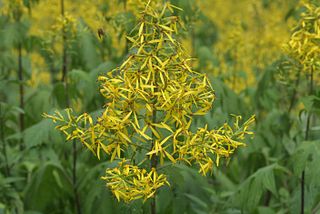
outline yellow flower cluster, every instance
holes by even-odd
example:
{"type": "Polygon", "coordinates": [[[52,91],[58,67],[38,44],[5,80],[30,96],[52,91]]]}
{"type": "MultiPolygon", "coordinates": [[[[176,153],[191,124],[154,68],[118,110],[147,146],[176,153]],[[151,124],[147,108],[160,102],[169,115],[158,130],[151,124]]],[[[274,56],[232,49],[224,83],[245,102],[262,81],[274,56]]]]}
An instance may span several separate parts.
{"type": "Polygon", "coordinates": [[[118,201],[121,199],[127,202],[141,198],[145,201],[149,198],[154,196],[155,193],[158,188],[166,184],[169,185],[164,174],[159,175],[153,167],[149,173],[147,170],[138,168],[138,167],[126,163],[126,160],[122,160],[124,161],[119,162],[119,167],[112,169],[106,169],[106,175],[100,178],[107,181],[107,187],[109,187],[114,195],[115,195],[118,201]]]}
{"type": "Polygon", "coordinates": [[[302,14],[299,23],[295,27],[293,33],[289,42],[285,47],[286,51],[303,66],[303,71],[310,71],[310,69],[320,69],[320,8],[312,4],[306,4],[305,7],[306,11],[302,14]]]}
{"type": "Polygon", "coordinates": [[[120,147],[127,147],[131,140],[128,136],[128,133],[125,128],[130,122],[128,119],[130,115],[127,115],[127,118],[119,119],[120,115],[116,114],[108,107],[100,118],[98,118],[98,123],[94,123],[92,118],[89,114],[85,113],[77,117],[72,114],[72,109],[66,109],[67,117],[63,116],[59,111],[54,112],[57,114],[53,115],[44,114],[44,116],[51,119],[55,122],[57,121],[63,124],[55,127],[66,135],[66,140],[68,141],[76,139],[80,141],[100,159],[100,152],[101,148],[106,154],[112,154],[111,161],[116,157],[121,158],[121,152],[124,148],[120,147]],[[102,142],[108,142],[108,145],[106,145],[102,142]]]}
{"type": "Polygon", "coordinates": [[[282,54],[279,50],[290,34],[290,27],[292,20],[286,17],[293,6],[294,1],[288,0],[256,1],[258,0],[229,0],[225,1],[197,1],[201,10],[216,26],[219,34],[216,42],[213,47],[213,52],[219,63],[217,67],[210,67],[209,63],[207,70],[219,76],[225,76],[227,83],[234,91],[239,92],[250,86],[254,86],[257,82],[257,78],[260,71],[264,69],[278,59],[282,54]]]}
{"type": "Polygon", "coordinates": [[[51,80],[51,76],[50,74],[46,65],[45,59],[38,53],[31,53],[30,55],[32,66],[32,72],[30,78],[27,82],[28,86],[33,87],[31,88],[36,88],[41,84],[47,85],[49,84],[51,80]]]}
{"type": "Polygon", "coordinates": [[[132,44],[128,58],[117,68],[98,78],[101,83],[100,93],[106,98],[105,111],[95,121],[91,116],[85,113],[77,117],[73,115],[70,109],[66,109],[67,117],[58,112],[54,115],[43,115],[63,124],[56,127],[66,135],[68,140],[77,139],[90,150],[100,159],[102,150],[112,161],[116,158],[125,158],[129,150],[133,151],[130,155],[130,162],[140,161],[139,165],[144,166],[149,157],[153,163],[151,172],[129,165],[121,165],[114,169],[107,170],[107,174],[104,178],[108,185],[119,200],[129,201],[142,197],[146,199],[153,196],[156,189],[163,185],[166,181],[163,175],[158,176],[156,170],[157,162],[159,158],[162,165],[166,159],[173,163],[184,161],[190,164],[197,163],[200,167],[200,173],[205,174],[212,169],[214,161],[218,164],[221,157],[229,158],[236,148],[243,145],[242,141],[245,135],[253,134],[246,129],[254,122],[254,117],[250,118],[243,126],[239,126],[240,117],[236,117],[236,122],[232,128],[226,124],[217,130],[210,130],[206,128],[199,128],[195,134],[190,131],[192,119],[195,115],[205,115],[211,108],[215,95],[206,75],[193,71],[188,64],[190,60],[178,39],[178,28],[182,25],[178,17],[174,15],[174,9],[180,9],[166,2],[162,10],[158,10],[156,6],[147,5],[141,14],[140,21],[135,30],[137,35],[127,38],[132,44]],[[137,156],[145,158],[141,161],[137,156]]]}
{"type": "MultiPolygon", "coordinates": [[[[213,170],[213,158],[217,166],[219,166],[219,162],[221,157],[225,158],[229,158],[239,146],[246,146],[242,141],[246,135],[251,135],[254,133],[248,130],[249,126],[255,121],[254,115],[250,118],[241,126],[239,126],[240,116],[235,116],[235,122],[233,127],[229,126],[226,122],[223,126],[216,130],[208,130],[207,125],[203,128],[199,128],[195,134],[188,131],[182,136],[184,136],[183,141],[175,140],[177,145],[179,156],[179,160],[185,161],[192,166],[192,162],[197,163],[200,167],[199,172],[205,175],[209,172],[213,170]]],[[[179,138],[181,132],[176,135],[176,140],[178,136],[179,138]]]]}
{"type": "MultiPolygon", "coordinates": [[[[28,10],[26,6],[24,5],[24,1],[22,0],[5,0],[1,6],[0,11],[1,14],[8,15],[8,16],[13,18],[15,21],[19,21],[23,14],[27,12],[28,10]]],[[[1,1],[0,3],[1,4],[1,1]]]]}

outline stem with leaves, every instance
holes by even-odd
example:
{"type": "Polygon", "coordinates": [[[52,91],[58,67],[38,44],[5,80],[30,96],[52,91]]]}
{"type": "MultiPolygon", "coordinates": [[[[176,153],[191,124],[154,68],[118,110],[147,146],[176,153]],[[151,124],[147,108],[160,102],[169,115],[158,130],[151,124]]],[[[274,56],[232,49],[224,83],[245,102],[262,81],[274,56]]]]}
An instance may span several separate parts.
{"type": "Polygon", "coordinates": [[[292,92],[292,96],[290,100],[290,103],[288,111],[289,114],[292,110],[296,101],[297,95],[297,89],[300,83],[301,71],[301,70],[300,68],[297,74],[297,78],[295,82],[293,94],[292,92]]]}
{"type": "MultiPolygon", "coordinates": [[[[155,99],[153,103],[152,110],[152,116],[151,121],[152,119],[152,124],[158,123],[157,122],[157,110],[155,106],[156,102],[157,104],[157,99],[155,99]]],[[[153,167],[155,169],[156,169],[158,164],[158,160],[156,154],[153,154],[151,158],[151,171],[153,167]]],[[[151,200],[151,214],[156,214],[156,192],[154,196],[151,200]]],[[[152,133],[152,144],[150,150],[151,151],[153,150],[155,143],[156,136],[155,136],[153,132],[152,133]]],[[[158,88],[157,79],[156,77],[155,89],[154,92],[156,93],[158,92],[158,88]]]]}
{"type": "MultiPolygon", "coordinates": [[[[127,55],[129,51],[129,45],[127,39],[125,41],[125,47],[124,54],[122,55],[127,55]]],[[[126,13],[128,12],[127,7],[127,0],[123,0],[124,10],[125,14],[126,13]]]]}
{"type": "Polygon", "coordinates": [[[73,175],[72,180],[73,187],[74,193],[75,204],[76,212],[79,214],[81,214],[80,198],[78,191],[77,184],[77,169],[76,171],[77,165],[77,149],[76,145],[77,145],[75,140],[73,140],[73,158],[72,175],[73,175]]]}
{"type": "MultiPolygon", "coordinates": [[[[62,80],[61,80],[64,84],[65,88],[66,106],[68,109],[70,106],[70,100],[68,90],[68,86],[67,67],[68,63],[67,58],[67,37],[65,29],[65,25],[62,28],[62,40],[63,44],[62,61],[62,80]]],[[[72,183],[74,195],[75,209],[75,210],[77,214],[81,214],[80,198],[79,195],[77,187],[77,145],[75,141],[76,140],[73,140],[72,145],[72,152],[73,156],[72,167],[72,183]]],[[[62,18],[65,18],[65,15],[64,0],[61,0],[61,14],[62,18]]]]}
{"type": "MultiPolygon", "coordinates": [[[[156,214],[156,194],[155,194],[151,201],[151,214],[156,214]]],[[[156,169],[158,163],[157,158],[157,157],[154,153],[151,158],[151,169],[154,168],[156,169]]],[[[156,123],[156,119],[157,111],[155,108],[156,107],[153,107],[152,118],[152,123],[156,123]]],[[[150,151],[152,151],[154,147],[155,141],[155,136],[152,132],[152,143],[150,151]]]]}
{"type": "MultiPolygon", "coordinates": [[[[304,210],[305,192],[305,170],[303,170],[301,174],[301,179],[300,183],[301,189],[301,208],[300,213],[303,214],[304,214],[304,210]]],[[[307,117],[306,125],[305,136],[305,141],[308,141],[310,137],[310,128],[311,122],[312,112],[309,111],[307,117]]],[[[311,68],[310,75],[310,82],[309,95],[312,95],[313,93],[313,78],[314,72],[313,68],[311,68]]]]}
{"type": "MultiPolygon", "coordinates": [[[[22,57],[22,48],[21,41],[18,45],[18,70],[19,88],[19,106],[22,111],[24,110],[24,89],[23,76],[22,57]]],[[[19,115],[19,125],[21,136],[24,130],[24,112],[20,112],[19,115]]],[[[22,136],[20,139],[19,147],[21,151],[24,149],[24,142],[22,136]]]]}
{"type": "Polygon", "coordinates": [[[2,151],[4,158],[5,164],[4,162],[5,168],[5,173],[6,177],[9,177],[11,173],[10,174],[10,169],[8,160],[6,144],[5,138],[4,127],[5,120],[4,117],[4,112],[2,112],[2,107],[0,104],[0,124],[2,124],[0,128],[0,139],[2,142],[2,151]]]}
{"type": "MultiPolygon", "coordinates": [[[[62,40],[63,44],[62,63],[62,82],[66,83],[65,84],[66,90],[66,96],[67,94],[68,95],[67,91],[67,57],[67,45],[66,47],[67,40],[67,36],[65,30],[65,26],[63,26],[62,29],[62,40]]],[[[64,7],[64,0],[61,0],[61,15],[64,19],[65,16],[64,7]]],[[[69,105],[68,101],[70,100],[67,95],[67,107],[69,105]]]]}

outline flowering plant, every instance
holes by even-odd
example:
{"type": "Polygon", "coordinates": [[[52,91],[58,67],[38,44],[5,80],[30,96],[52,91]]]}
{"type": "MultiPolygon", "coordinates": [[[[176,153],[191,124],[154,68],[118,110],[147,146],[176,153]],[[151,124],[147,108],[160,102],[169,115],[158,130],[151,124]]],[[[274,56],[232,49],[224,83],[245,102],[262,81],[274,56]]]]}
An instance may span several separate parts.
{"type": "Polygon", "coordinates": [[[74,116],[71,109],[66,109],[66,116],[57,111],[54,115],[43,114],[44,116],[60,123],[56,128],[65,134],[68,141],[75,139],[79,141],[101,160],[103,152],[113,161],[117,159],[121,160],[116,168],[106,170],[106,175],[102,177],[118,200],[122,199],[126,202],[141,198],[147,199],[154,196],[157,189],[165,184],[169,184],[165,174],[159,174],[157,166],[169,161],[173,164],[177,162],[184,162],[190,165],[198,165],[201,173],[205,175],[213,169],[213,164],[219,165],[220,158],[229,158],[239,146],[244,146],[243,140],[245,136],[253,134],[248,128],[254,121],[254,115],[240,126],[240,116],[235,116],[235,122],[232,127],[226,123],[216,130],[208,130],[207,126],[200,128],[194,133],[189,129],[195,115],[205,115],[212,107],[215,95],[206,75],[193,71],[188,64],[190,59],[177,39],[178,28],[183,26],[178,17],[174,15],[174,10],[181,9],[167,2],[161,10],[155,5],[148,3],[141,13],[139,25],[133,30],[137,32],[135,36],[126,38],[132,43],[129,56],[119,67],[98,78],[101,84],[100,92],[106,99],[105,110],[96,120],[86,113],[79,116],[74,116]],[[149,162],[151,167],[147,166],[149,162]]]}

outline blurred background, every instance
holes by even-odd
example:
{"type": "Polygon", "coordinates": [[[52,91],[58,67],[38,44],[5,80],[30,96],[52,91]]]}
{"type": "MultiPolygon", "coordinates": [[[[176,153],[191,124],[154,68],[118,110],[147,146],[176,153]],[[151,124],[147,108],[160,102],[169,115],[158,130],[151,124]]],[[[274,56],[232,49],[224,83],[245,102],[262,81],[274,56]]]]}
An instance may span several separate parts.
{"type": "MultiPolygon", "coordinates": [[[[184,10],[177,13],[185,23],[186,28],[181,30],[179,37],[190,56],[197,59],[191,63],[195,70],[208,74],[217,97],[210,113],[195,122],[194,127],[206,125],[214,129],[229,120],[231,114],[241,115],[245,119],[256,113],[255,137],[246,142],[248,146],[239,150],[229,162],[214,170],[214,174],[203,177],[194,169],[178,165],[167,171],[171,186],[162,188],[157,195],[157,213],[259,213],[263,214],[284,213],[300,213],[301,193],[301,177],[303,173],[305,213],[320,213],[320,154],[319,127],[320,93],[317,87],[318,73],[313,76],[314,92],[308,94],[308,72],[300,74],[284,47],[290,40],[293,27],[297,24],[302,13],[307,10],[299,0],[170,0],[184,10]]],[[[99,93],[99,86],[96,81],[99,74],[104,74],[119,65],[128,55],[129,46],[125,36],[131,34],[138,21],[139,9],[144,1],[138,0],[0,0],[0,209],[0,213],[52,214],[57,213],[148,213],[148,202],[137,201],[127,204],[117,201],[100,178],[110,163],[106,160],[99,161],[89,152],[79,147],[74,157],[71,143],[64,143],[66,138],[54,129],[54,124],[42,117],[42,113],[71,106],[76,113],[88,112],[94,114],[103,108],[104,100],[99,93]],[[66,75],[68,79],[68,93],[64,93],[66,75]]],[[[319,8],[319,1],[307,1],[312,5],[319,8]]],[[[319,41],[314,46],[319,48],[319,41]]]]}

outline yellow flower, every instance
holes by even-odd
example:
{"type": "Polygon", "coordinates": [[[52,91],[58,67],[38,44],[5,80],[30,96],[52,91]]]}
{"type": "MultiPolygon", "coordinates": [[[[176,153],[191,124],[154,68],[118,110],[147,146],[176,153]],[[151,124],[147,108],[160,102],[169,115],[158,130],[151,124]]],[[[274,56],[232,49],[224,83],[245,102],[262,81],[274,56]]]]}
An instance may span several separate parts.
{"type": "Polygon", "coordinates": [[[315,70],[320,70],[320,47],[319,43],[320,35],[320,8],[312,4],[305,4],[306,11],[300,15],[301,17],[297,25],[295,26],[292,34],[290,40],[284,47],[287,53],[301,65],[304,71],[310,72],[312,68],[315,70]]]}
{"type": "Polygon", "coordinates": [[[136,166],[128,164],[126,160],[122,160],[116,168],[106,170],[106,175],[100,178],[107,181],[107,186],[113,193],[120,202],[121,199],[127,202],[141,198],[145,201],[149,198],[154,197],[156,190],[165,184],[169,185],[164,174],[159,175],[153,167],[149,173],[145,169],[141,169],[136,166]]]}
{"type": "Polygon", "coordinates": [[[198,129],[196,133],[189,131],[194,115],[203,115],[210,111],[215,96],[206,74],[202,74],[193,70],[189,65],[189,57],[178,39],[177,30],[181,24],[179,17],[175,16],[173,10],[177,8],[169,3],[165,3],[164,7],[160,10],[147,4],[141,15],[136,35],[127,38],[131,43],[131,55],[117,68],[97,78],[101,84],[100,92],[106,99],[106,107],[103,113],[95,120],[86,113],[75,117],[70,109],[65,110],[68,115],[64,116],[58,112],[54,115],[43,115],[61,123],[56,127],[66,135],[67,140],[77,139],[90,150],[100,159],[102,151],[112,161],[116,159],[129,158],[127,150],[131,152],[129,161],[135,163],[137,155],[145,157],[138,165],[143,167],[128,164],[124,161],[120,162],[119,167],[107,170],[103,178],[117,199],[127,202],[141,198],[145,200],[153,196],[158,188],[168,183],[165,175],[157,173],[156,169],[159,158],[161,166],[166,160],[175,163],[180,160],[191,164],[196,164],[200,166],[200,171],[203,175],[212,170],[214,161],[218,166],[220,158],[228,158],[238,147],[243,145],[244,136],[252,134],[247,128],[255,121],[253,116],[240,127],[239,122],[241,118],[237,117],[233,128],[226,124],[216,130],[208,130],[207,126],[198,129]],[[150,166],[146,162],[150,157],[152,168],[149,173],[145,168],[150,166]]]}

